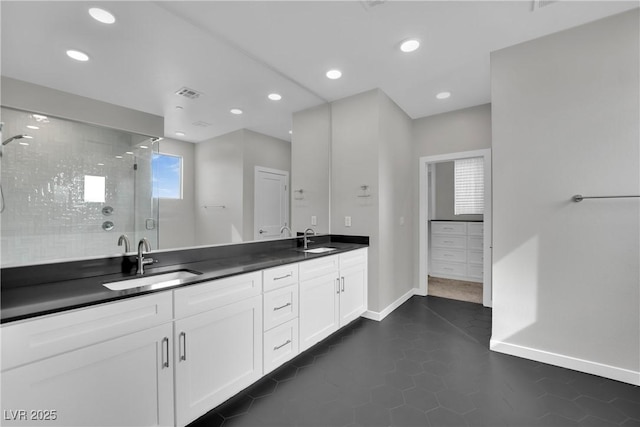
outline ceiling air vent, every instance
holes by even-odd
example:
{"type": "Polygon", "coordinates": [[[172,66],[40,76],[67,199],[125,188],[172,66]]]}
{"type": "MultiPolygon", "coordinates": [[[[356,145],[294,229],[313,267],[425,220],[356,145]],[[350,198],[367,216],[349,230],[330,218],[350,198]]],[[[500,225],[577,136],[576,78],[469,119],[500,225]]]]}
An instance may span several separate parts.
{"type": "Polygon", "coordinates": [[[177,95],[183,96],[189,99],[196,99],[200,97],[202,93],[192,89],[185,87],[183,87],[174,93],[177,95]]]}
{"type": "Polygon", "coordinates": [[[203,121],[197,121],[192,123],[194,126],[201,127],[207,127],[212,125],[213,124],[203,121]]]}
{"type": "Polygon", "coordinates": [[[558,2],[560,0],[532,0],[532,6],[531,11],[533,12],[544,7],[551,5],[558,2]]]}
{"type": "Polygon", "coordinates": [[[363,7],[367,11],[372,8],[383,4],[387,1],[385,0],[360,0],[360,3],[363,7]]]}

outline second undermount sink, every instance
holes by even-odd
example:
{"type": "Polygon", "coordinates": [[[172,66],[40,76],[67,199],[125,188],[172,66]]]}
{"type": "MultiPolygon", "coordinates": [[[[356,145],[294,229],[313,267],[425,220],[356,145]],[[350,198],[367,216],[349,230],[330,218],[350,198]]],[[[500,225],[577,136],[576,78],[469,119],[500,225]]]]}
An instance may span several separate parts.
{"type": "Polygon", "coordinates": [[[337,249],[338,248],[330,247],[317,247],[319,248],[303,249],[302,250],[303,252],[307,253],[311,253],[318,254],[333,251],[337,249]]]}
{"type": "Polygon", "coordinates": [[[104,286],[111,290],[117,291],[146,286],[151,286],[155,289],[179,284],[182,280],[194,277],[202,273],[186,270],[180,270],[171,272],[146,276],[139,276],[135,278],[103,283],[104,286]]]}

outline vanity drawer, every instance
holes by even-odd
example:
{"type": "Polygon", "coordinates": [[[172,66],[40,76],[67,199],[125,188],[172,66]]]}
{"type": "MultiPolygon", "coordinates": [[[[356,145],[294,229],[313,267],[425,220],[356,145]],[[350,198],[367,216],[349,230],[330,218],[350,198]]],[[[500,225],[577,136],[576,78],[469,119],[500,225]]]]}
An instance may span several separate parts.
{"type": "Polygon", "coordinates": [[[334,274],[337,278],[339,266],[339,257],[336,255],[332,255],[308,261],[301,262],[299,265],[299,280],[302,281],[320,277],[329,274],[334,274]]]}
{"type": "Polygon", "coordinates": [[[298,263],[294,264],[290,264],[283,266],[269,269],[263,271],[263,283],[264,291],[266,292],[293,284],[297,284],[298,280],[298,263]]]}
{"type": "Polygon", "coordinates": [[[432,243],[432,248],[441,248],[462,249],[466,249],[467,239],[465,236],[451,236],[433,235],[431,245],[432,243]]]}
{"type": "Polygon", "coordinates": [[[463,236],[467,234],[467,222],[445,222],[431,221],[431,229],[433,234],[456,235],[461,235],[463,236]]]}
{"type": "Polygon", "coordinates": [[[172,320],[172,292],[163,292],[147,296],[133,298],[65,312],[12,323],[2,327],[2,370],[4,370],[111,339],[156,326],[172,320]]]}
{"type": "Polygon", "coordinates": [[[439,261],[432,261],[431,269],[430,273],[435,276],[441,274],[445,275],[464,276],[466,275],[466,263],[459,263],[439,261]]]}
{"type": "Polygon", "coordinates": [[[264,355],[263,366],[265,375],[289,360],[295,357],[299,353],[298,322],[297,318],[272,329],[264,334],[264,355]]]}
{"type": "Polygon", "coordinates": [[[483,248],[483,237],[479,236],[469,236],[468,239],[467,248],[471,250],[471,249],[476,250],[482,250],[483,248]]]}
{"type": "Polygon", "coordinates": [[[266,331],[278,325],[298,317],[298,285],[296,284],[264,293],[264,297],[263,301],[264,307],[263,313],[264,317],[264,330],[266,331]]]}
{"type": "Polygon", "coordinates": [[[468,251],[467,252],[467,259],[469,263],[478,264],[483,264],[484,259],[483,252],[478,250],[470,250],[468,251]]]}
{"type": "Polygon", "coordinates": [[[483,222],[475,222],[477,223],[470,222],[472,223],[468,223],[468,234],[469,236],[473,235],[478,236],[483,236],[483,230],[484,226],[483,222]]]}
{"type": "Polygon", "coordinates": [[[188,286],[174,291],[174,296],[175,318],[181,318],[233,303],[262,293],[262,272],[261,271],[239,275],[207,282],[201,284],[188,286]]]}
{"type": "Polygon", "coordinates": [[[461,262],[466,262],[467,258],[467,254],[465,250],[455,249],[433,248],[432,251],[432,260],[448,261],[461,262]]]}

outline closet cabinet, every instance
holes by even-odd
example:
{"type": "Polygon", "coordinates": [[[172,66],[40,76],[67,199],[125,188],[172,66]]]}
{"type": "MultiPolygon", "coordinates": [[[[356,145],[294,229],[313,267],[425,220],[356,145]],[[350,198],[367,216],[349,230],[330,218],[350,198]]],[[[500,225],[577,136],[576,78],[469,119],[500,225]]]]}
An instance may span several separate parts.
{"type": "Polygon", "coordinates": [[[429,274],[434,277],[480,282],[483,280],[483,222],[441,221],[431,221],[430,246],[430,253],[431,261],[429,274]]]}

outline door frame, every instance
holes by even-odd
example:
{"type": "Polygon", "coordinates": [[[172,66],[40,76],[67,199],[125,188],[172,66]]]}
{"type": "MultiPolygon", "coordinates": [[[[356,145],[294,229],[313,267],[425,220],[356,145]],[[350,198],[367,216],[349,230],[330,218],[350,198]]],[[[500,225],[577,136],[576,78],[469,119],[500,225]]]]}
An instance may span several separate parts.
{"type": "Polygon", "coordinates": [[[257,194],[256,190],[258,186],[259,172],[262,172],[285,176],[286,183],[285,186],[285,225],[290,226],[290,176],[289,171],[280,170],[276,169],[259,166],[254,166],[254,198],[254,219],[253,217],[254,240],[258,240],[259,236],[258,229],[259,231],[258,220],[258,211],[257,194]]]}
{"type": "Polygon", "coordinates": [[[428,295],[429,249],[428,214],[431,204],[433,204],[432,195],[433,190],[429,188],[428,177],[428,166],[433,164],[468,158],[479,157],[484,158],[484,210],[483,219],[484,223],[483,244],[483,253],[484,257],[483,268],[483,306],[492,307],[492,176],[491,149],[484,149],[421,157],[419,161],[419,277],[418,287],[420,295],[428,295]]]}

